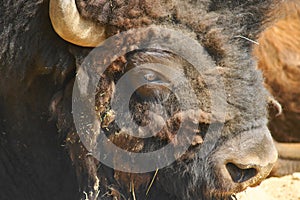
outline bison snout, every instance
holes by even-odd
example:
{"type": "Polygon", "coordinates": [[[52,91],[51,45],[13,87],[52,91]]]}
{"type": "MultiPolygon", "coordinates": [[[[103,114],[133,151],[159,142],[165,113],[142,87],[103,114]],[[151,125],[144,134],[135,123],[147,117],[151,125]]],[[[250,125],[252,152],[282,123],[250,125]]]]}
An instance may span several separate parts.
{"type": "Polygon", "coordinates": [[[243,190],[249,186],[253,186],[259,184],[262,180],[268,176],[272,169],[277,159],[277,152],[270,134],[266,127],[262,127],[253,130],[245,131],[239,134],[225,142],[216,152],[213,157],[213,158],[217,164],[216,168],[218,172],[220,172],[217,176],[222,186],[225,191],[235,192],[239,192],[243,190]]]}

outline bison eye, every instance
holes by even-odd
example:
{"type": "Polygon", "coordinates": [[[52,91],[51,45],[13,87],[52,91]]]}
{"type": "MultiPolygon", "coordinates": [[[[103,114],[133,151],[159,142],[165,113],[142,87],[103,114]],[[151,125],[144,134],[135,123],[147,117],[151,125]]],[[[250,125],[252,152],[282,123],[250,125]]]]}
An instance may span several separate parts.
{"type": "Polygon", "coordinates": [[[162,77],[164,76],[158,72],[157,72],[150,70],[142,70],[142,72],[140,73],[142,73],[145,80],[150,83],[163,84],[168,82],[169,81],[165,79],[167,78],[162,77]]]}
{"type": "Polygon", "coordinates": [[[158,78],[158,76],[153,72],[150,71],[148,72],[144,75],[144,79],[147,81],[151,81],[149,82],[156,81],[158,78]]]}
{"type": "Polygon", "coordinates": [[[171,91],[167,88],[170,87],[170,81],[164,74],[157,70],[141,68],[142,69],[137,69],[131,78],[130,83],[132,87],[137,88],[136,92],[140,97],[147,98],[151,98],[160,99],[169,95],[167,95],[171,91]]]}

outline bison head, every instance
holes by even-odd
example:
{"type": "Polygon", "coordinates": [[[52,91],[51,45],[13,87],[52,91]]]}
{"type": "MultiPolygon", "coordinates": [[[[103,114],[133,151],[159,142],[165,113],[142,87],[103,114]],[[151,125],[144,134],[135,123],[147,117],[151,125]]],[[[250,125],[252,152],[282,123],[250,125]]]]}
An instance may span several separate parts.
{"type": "Polygon", "coordinates": [[[277,154],[267,127],[267,104],[268,94],[264,88],[261,74],[255,67],[249,55],[250,45],[239,36],[251,32],[255,33],[260,20],[255,18],[262,13],[267,3],[263,1],[243,1],[238,3],[222,1],[136,1],[98,1],[50,0],[50,18],[55,31],[65,40],[80,46],[91,47],[99,46],[93,50],[76,47],[72,47],[77,63],[77,76],[65,86],[62,97],[56,97],[53,110],[58,116],[58,129],[68,135],[66,139],[71,157],[75,165],[82,192],[91,198],[118,198],[185,199],[227,199],[233,194],[260,183],[269,173],[277,158],[277,154]],[[73,110],[75,125],[73,125],[70,105],[73,91],[73,110]],[[181,37],[175,37],[166,30],[177,32],[181,37]],[[166,48],[165,43],[172,46],[177,48],[166,48]],[[158,172],[152,181],[155,168],[158,172]],[[159,151],[167,147],[169,151],[159,151]],[[140,31],[135,28],[145,27],[140,31]]]}

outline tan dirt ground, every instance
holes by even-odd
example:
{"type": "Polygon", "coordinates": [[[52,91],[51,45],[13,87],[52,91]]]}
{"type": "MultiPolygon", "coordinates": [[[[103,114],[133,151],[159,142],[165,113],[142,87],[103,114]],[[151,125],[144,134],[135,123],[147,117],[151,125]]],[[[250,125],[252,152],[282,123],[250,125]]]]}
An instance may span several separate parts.
{"type": "Polygon", "coordinates": [[[300,173],[294,173],[294,174],[278,178],[276,177],[269,178],[264,181],[258,186],[253,188],[249,188],[245,191],[241,193],[237,194],[237,199],[240,200],[300,200],[300,173]]]}

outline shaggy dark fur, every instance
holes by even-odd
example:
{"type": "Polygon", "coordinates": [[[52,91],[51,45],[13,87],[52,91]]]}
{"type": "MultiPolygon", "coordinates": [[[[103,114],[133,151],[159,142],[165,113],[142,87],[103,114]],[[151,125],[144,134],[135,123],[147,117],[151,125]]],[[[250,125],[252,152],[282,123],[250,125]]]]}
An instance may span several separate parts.
{"type": "MultiPolygon", "coordinates": [[[[160,170],[148,196],[144,194],[154,173],[130,174],[116,171],[103,165],[89,155],[80,142],[73,123],[71,111],[71,97],[76,68],[91,49],[78,47],[62,40],[53,30],[48,15],[48,0],[17,1],[9,0],[0,4],[0,71],[1,75],[0,84],[0,177],[1,199],[74,199],[97,196],[101,199],[133,199],[130,190],[130,183],[134,183],[137,199],[230,199],[233,191],[227,192],[226,184],[221,182],[213,172],[214,164],[211,160],[215,150],[225,142],[233,138],[243,131],[266,125],[267,93],[263,87],[261,74],[255,68],[250,56],[251,43],[238,37],[240,35],[254,39],[259,31],[265,10],[274,4],[271,0],[248,0],[234,1],[220,0],[202,1],[160,0],[151,1],[145,0],[114,0],[110,1],[94,0],[87,1],[76,0],[79,10],[83,16],[98,23],[107,25],[107,34],[112,35],[120,31],[151,24],[166,26],[194,36],[214,60],[224,80],[227,97],[222,97],[228,104],[225,126],[221,133],[223,137],[217,139],[217,145],[208,157],[202,158],[197,153],[197,149],[191,149],[188,154],[170,166],[160,170]],[[72,164],[66,156],[66,149],[69,151],[72,164]],[[223,192],[214,193],[218,188],[223,188],[223,192]],[[74,178],[77,174],[78,185],[74,178]],[[50,106],[51,115],[47,110],[50,106]]],[[[99,116],[103,117],[108,110],[104,105],[108,105],[112,92],[112,85],[126,70],[126,64],[130,62],[134,68],[147,57],[147,52],[133,52],[115,61],[107,71],[99,87],[99,91],[106,90],[106,96],[98,96],[99,116]]],[[[156,148],[162,143],[172,141],[172,135],[168,134],[172,128],[171,124],[166,131],[148,143],[132,139],[133,143],[142,145],[129,150],[138,152],[156,148]]],[[[205,93],[205,85],[190,80],[198,96],[201,109],[208,112],[209,108],[205,98],[201,98],[201,92],[205,93]]],[[[114,131],[119,131],[110,120],[101,127],[112,126],[106,133],[113,141],[121,146],[125,144],[122,135],[114,139],[114,131]]],[[[133,110],[139,105],[143,111],[149,105],[137,95],[132,103],[133,110]]],[[[205,138],[205,130],[209,122],[200,123],[200,135],[205,138]]],[[[176,60],[170,52],[159,52],[167,59],[176,60]]],[[[136,116],[137,121],[143,124],[143,117],[136,116]]],[[[183,67],[188,75],[194,73],[183,67]]],[[[212,82],[212,87],[218,87],[218,83],[212,82]]],[[[169,113],[176,113],[176,108],[169,113]]],[[[181,59],[179,63],[186,62],[181,59]]],[[[170,107],[170,102],[166,105],[170,107]]]]}

